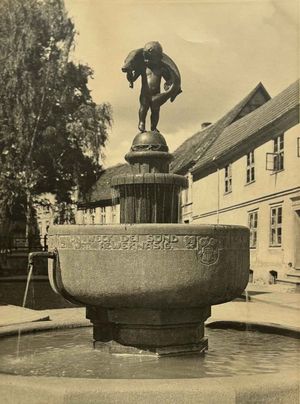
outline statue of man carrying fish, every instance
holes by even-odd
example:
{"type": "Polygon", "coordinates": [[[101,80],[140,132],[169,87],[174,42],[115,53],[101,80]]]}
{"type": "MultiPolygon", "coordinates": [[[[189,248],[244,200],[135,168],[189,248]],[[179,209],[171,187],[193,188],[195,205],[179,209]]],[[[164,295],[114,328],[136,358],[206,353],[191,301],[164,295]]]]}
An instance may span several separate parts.
{"type": "Polygon", "coordinates": [[[142,132],[146,131],[146,118],[149,108],[151,112],[150,120],[151,124],[151,131],[158,131],[157,127],[159,119],[160,108],[167,100],[174,101],[178,94],[182,93],[181,86],[181,80],[180,73],[176,65],[170,57],[163,53],[163,49],[159,42],[153,41],[148,43],[142,48],[130,52],[125,61],[122,71],[127,74],[127,79],[130,84],[130,88],[133,88],[133,83],[141,76],[141,84],[139,119],[138,129],[142,132]],[[161,92],[161,83],[162,77],[165,81],[164,86],[164,92],[161,92]]]}

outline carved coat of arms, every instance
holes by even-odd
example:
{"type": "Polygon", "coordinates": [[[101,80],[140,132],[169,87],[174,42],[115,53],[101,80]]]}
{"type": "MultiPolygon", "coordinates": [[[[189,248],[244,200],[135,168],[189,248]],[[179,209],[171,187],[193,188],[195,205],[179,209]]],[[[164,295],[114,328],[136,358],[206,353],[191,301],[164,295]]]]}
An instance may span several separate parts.
{"type": "Polygon", "coordinates": [[[204,237],[194,236],[184,236],[184,244],[187,249],[191,249],[196,250],[199,258],[200,262],[207,265],[211,265],[217,263],[219,259],[219,240],[208,236],[204,237]]]}
{"type": "Polygon", "coordinates": [[[200,260],[203,264],[210,265],[217,263],[219,259],[219,255],[218,240],[215,239],[210,237],[201,237],[198,241],[198,255],[200,260]]]}

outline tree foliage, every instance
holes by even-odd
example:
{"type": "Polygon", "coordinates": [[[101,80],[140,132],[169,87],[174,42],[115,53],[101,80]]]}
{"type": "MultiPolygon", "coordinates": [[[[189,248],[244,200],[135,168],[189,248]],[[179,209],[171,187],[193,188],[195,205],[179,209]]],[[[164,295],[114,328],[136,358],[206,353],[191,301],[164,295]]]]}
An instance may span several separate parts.
{"type": "Polygon", "coordinates": [[[97,105],[93,100],[87,83],[93,72],[87,65],[75,64],[69,57],[74,45],[75,29],[65,10],[63,0],[0,0],[0,79],[2,84],[0,88],[0,206],[3,216],[14,216],[20,209],[29,221],[35,197],[46,192],[55,193],[59,204],[69,202],[71,189],[77,184],[83,192],[95,178],[101,169],[100,161],[101,153],[107,139],[109,126],[111,125],[111,108],[109,104],[97,105]]]}

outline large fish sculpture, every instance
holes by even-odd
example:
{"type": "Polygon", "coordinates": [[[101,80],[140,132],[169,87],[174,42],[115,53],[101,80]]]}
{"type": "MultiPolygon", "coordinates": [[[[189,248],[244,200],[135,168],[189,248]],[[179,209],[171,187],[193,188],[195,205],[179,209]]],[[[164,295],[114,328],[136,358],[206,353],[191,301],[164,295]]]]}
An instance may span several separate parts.
{"type": "MultiPolygon", "coordinates": [[[[163,52],[161,62],[169,76],[164,84],[164,88],[168,96],[162,93],[156,99],[163,101],[160,105],[161,105],[169,99],[172,103],[177,96],[182,92],[181,85],[181,76],[178,68],[174,61],[170,57],[163,52]]],[[[141,75],[145,68],[145,62],[143,53],[144,49],[140,48],[130,52],[126,58],[122,67],[122,71],[127,74],[127,79],[131,88],[133,88],[135,80],[141,75]]]]}

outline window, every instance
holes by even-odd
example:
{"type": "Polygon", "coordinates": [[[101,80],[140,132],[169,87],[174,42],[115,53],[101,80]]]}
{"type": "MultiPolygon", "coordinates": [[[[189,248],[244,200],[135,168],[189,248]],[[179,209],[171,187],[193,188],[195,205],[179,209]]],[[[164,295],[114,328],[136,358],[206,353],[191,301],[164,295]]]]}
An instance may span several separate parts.
{"type": "Polygon", "coordinates": [[[106,224],[106,211],[105,207],[100,207],[100,224],[106,224]]]}
{"type": "Polygon", "coordinates": [[[192,203],[192,176],[190,172],[186,177],[188,181],[188,187],[182,190],[181,195],[181,202],[183,206],[188,204],[192,203]]]}
{"type": "Polygon", "coordinates": [[[254,156],[254,151],[252,151],[247,154],[247,158],[246,177],[246,183],[250,183],[254,181],[255,179],[255,175],[254,156]]]}
{"type": "Polygon", "coordinates": [[[225,189],[225,193],[228,193],[232,191],[232,165],[230,164],[225,167],[224,181],[225,189]]]}
{"type": "Polygon", "coordinates": [[[184,205],[188,204],[188,189],[183,189],[181,193],[181,201],[182,205],[184,205]]]}
{"type": "Polygon", "coordinates": [[[270,229],[270,246],[280,246],[282,242],[282,208],[281,206],[271,207],[270,229]]]}
{"type": "Polygon", "coordinates": [[[272,153],[266,153],[266,170],[268,170],[274,172],[280,171],[284,169],[284,136],[283,134],[273,139],[274,145],[274,152],[272,153]]]}
{"type": "Polygon", "coordinates": [[[257,244],[257,237],[258,219],[258,212],[256,211],[254,212],[249,212],[248,217],[248,226],[250,230],[250,248],[256,248],[257,244]]]}
{"type": "Polygon", "coordinates": [[[43,227],[42,222],[38,222],[38,227],[40,235],[42,234],[43,227]]]}
{"type": "Polygon", "coordinates": [[[89,208],[89,223],[91,224],[95,224],[95,218],[96,208],[89,208]]]}
{"type": "Polygon", "coordinates": [[[111,210],[111,221],[112,223],[116,223],[116,214],[117,216],[116,209],[116,205],[112,205],[111,210]]]}
{"type": "Polygon", "coordinates": [[[283,170],[284,166],[284,136],[283,134],[274,139],[274,171],[276,171],[283,170]]]}
{"type": "Polygon", "coordinates": [[[297,140],[297,157],[300,157],[300,137],[298,137],[297,140]]]}

